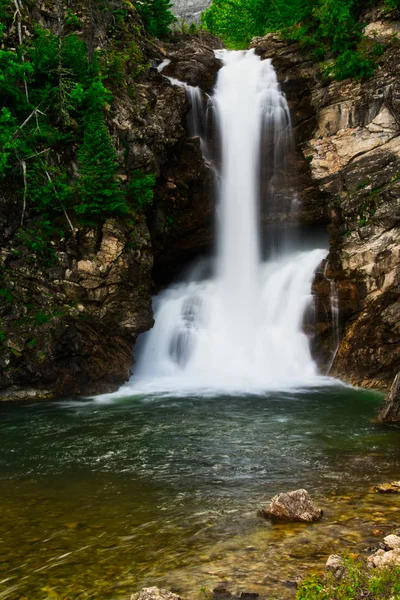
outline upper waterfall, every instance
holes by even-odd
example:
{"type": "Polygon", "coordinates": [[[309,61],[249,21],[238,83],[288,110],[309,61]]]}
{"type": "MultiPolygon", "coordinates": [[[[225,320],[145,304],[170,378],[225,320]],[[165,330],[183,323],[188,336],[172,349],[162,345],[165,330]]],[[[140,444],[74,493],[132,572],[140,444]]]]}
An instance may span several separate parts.
{"type": "MultiPolygon", "coordinates": [[[[205,281],[194,274],[184,283],[172,286],[155,299],[155,327],[142,337],[140,354],[134,377],[119,393],[211,391],[254,392],[320,383],[320,378],[310,352],[308,339],[302,329],[305,310],[312,302],[311,288],[315,270],[327,253],[324,248],[289,253],[280,246],[267,262],[262,259],[259,218],[262,189],[266,189],[269,202],[286,202],[282,183],[288,167],[288,152],[291,146],[291,127],[289,110],[285,97],[280,90],[275,71],[270,61],[263,61],[252,51],[218,51],[218,57],[224,60],[213,97],[208,100],[218,132],[220,153],[216,168],[218,173],[217,246],[213,277],[205,281]]],[[[200,111],[197,103],[190,119],[200,111]]]]}

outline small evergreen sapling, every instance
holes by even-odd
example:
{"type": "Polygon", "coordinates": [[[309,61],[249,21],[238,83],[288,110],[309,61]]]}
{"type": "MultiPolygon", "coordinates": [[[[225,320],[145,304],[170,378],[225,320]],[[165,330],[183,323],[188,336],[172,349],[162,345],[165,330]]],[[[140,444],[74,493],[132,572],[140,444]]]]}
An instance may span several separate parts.
{"type": "Polygon", "coordinates": [[[115,151],[112,145],[104,120],[103,108],[109,98],[109,94],[99,79],[92,83],[88,91],[88,106],[84,120],[84,132],[83,143],[77,154],[80,178],[77,187],[80,202],[75,206],[76,213],[89,220],[97,220],[103,216],[114,215],[123,215],[129,213],[117,176],[118,168],[115,151]]]}

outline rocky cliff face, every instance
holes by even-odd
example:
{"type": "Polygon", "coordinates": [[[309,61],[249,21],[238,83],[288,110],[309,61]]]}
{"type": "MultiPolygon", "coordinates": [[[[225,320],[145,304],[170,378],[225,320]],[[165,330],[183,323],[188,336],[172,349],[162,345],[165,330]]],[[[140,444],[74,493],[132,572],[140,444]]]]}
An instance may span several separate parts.
{"type": "Polygon", "coordinates": [[[315,64],[307,58],[297,45],[285,42],[272,35],[254,41],[255,50],[265,58],[271,58],[277,69],[294,114],[297,145],[302,158],[300,169],[300,194],[305,200],[303,207],[318,206],[321,220],[328,222],[331,237],[328,263],[317,277],[314,287],[317,298],[317,321],[314,349],[322,367],[328,368],[335,348],[335,336],[330,324],[332,320],[331,293],[333,280],[337,286],[340,314],[341,340],[330,373],[360,386],[387,389],[400,367],[400,253],[400,78],[400,41],[397,36],[400,26],[396,13],[389,17],[382,9],[369,16],[365,43],[379,41],[384,49],[374,76],[363,82],[351,80],[327,83],[315,64]]]}
{"type": "MultiPolygon", "coordinates": [[[[213,54],[209,44],[215,43],[210,36],[196,37],[192,45],[183,42],[164,47],[147,37],[133,9],[126,34],[136,44],[143,58],[140,68],[135,64],[128,70],[126,85],[115,87],[113,103],[108,118],[108,126],[118,157],[121,181],[137,169],[157,174],[154,203],[144,211],[138,210],[128,219],[109,219],[97,226],[84,226],[74,223],[74,231],[52,242],[51,266],[31,253],[21,241],[21,215],[20,196],[7,181],[0,190],[0,276],[0,381],[0,399],[50,398],[56,396],[97,394],[115,390],[129,378],[133,362],[132,347],[138,335],[153,325],[151,295],[154,290],[153,267],[163,272],[162,261],[176,271],[183,261],[182,252],[192,256],[206,248],[210,241],[208,232],[211,212],[210,173],[202,159],[198,140],[186,140],[185,124],[190,105],[182,87],[173,86],[155,67],[169,55],[172,63],[180,51],[195,72],[208,78],[209,85],[214,74],[204,66],[213,54]]],[[[25,15],[26,28],[30,27],[31,19],[50,29],[55,21],[48,6],[41,8],[35,6],[34,13],[25,15]]],[[[94,35],[103,52],[107,52],[112,43],[99,23],[94,35]]],[[[28,231],[35,218],[27,214],[24,227],[28,231]]],[[[71,148],[70,157],[72,171],[75,157],[71,148]]],[[[172,64],[170,72],[177,77],[172,64]]],[[[80,17],[84,23],[84,7],[80,17]]]]}
{"type": "Polygon", "coordinates": [[[204,10],[210,6],[212,0],[172,0],[172,10],[173,14],[177,17],[179,22],[184,22],[187,24],[195,23],[196,24],[200,24],[201,14],[204,10]]]}

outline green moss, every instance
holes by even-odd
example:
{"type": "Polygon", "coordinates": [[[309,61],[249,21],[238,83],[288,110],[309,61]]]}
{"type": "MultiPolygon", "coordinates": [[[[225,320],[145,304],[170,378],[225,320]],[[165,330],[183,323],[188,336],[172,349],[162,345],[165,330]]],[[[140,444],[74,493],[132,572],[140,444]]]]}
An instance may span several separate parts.
{"type": "Polygon", "coordinates": [[[364,188],[370,184],[370,182],[371,181],[367,180],[363,182],[358,185],[357,184],[356,191],[360,190],[364,188]]]}

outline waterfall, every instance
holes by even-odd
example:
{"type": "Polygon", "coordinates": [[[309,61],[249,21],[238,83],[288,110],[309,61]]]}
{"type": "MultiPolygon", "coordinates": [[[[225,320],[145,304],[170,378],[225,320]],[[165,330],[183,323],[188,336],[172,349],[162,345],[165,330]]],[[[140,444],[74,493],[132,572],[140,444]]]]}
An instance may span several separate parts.
{"type": "MultiPolygon", "coordinates": [[[[263,61],[251,51],[237,52],[219,51],[218,56],[224,61],[211,102],[221,144],[221,165],[219,169],[219,203],[217,213],[217,252],[212,279],[203,280],[193,274],[186,282],[172,286],[155,298],[155,327],[142,337],[138,361],[133,379],[120,390],[119,394],[161,392],[172,393],[259,392],[320,384],[322,380],[311,357],[308,340],[303,330],[303,316],[312,299],[311,290],[315,270],[327,254],[325,249],[290,252],[277,248],[267,262],[262,259],[259,219],[262,177],[268,177],[268,197],[283,203],[282,171],[291,167],[285,149],[292,140],[289,109],[270,61],[263,61]],[[261,157],[268,157],[269,165],[261,164],[261,157]]],[[[200,119],[201,96],[198,89],[191,88],[192,102],[191,127],[196,133],[196,119],[200,119]]]]}

